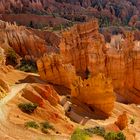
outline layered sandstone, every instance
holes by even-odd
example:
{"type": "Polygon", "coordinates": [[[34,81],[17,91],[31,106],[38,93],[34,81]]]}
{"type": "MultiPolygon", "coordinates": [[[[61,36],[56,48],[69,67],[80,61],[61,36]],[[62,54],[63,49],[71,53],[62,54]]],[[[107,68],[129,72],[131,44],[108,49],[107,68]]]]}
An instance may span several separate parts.
{"type": "Polygon", "coordinates": [[[59,102],[59,98],[57,93],[53,88],[53,87],[49,85],[37,84],[31,84],[33,85],[29,85],[25,88],[24,88],[22,92],[23,92],[22,95],[24,98],[32,102],[37,104],[41,107],[44,107],[45,105],[45,100],[49,101],[50,104],[54,106],[56,106],[59,102]]]}
{"type": "Polygon", "coordinates": [[[36,91],[36,93],[37,91],[39,95],[40,93],[40,96],[44,99],[49,101],[51,105],[55,106],[56,105],[59,103],[59,97],[57,93],[53,88],[51,85],[44,85],[38,84],[34,84],[33,87],[36,91]]]}
{"type": "Polygon", "coordinates": [[[83,81],[83,80],[79,78],[78,80],[73,83],[71,90],[71,94],[72,96],[77,98],[81,101],[87,104],[93,108],[93,109],[102,111],[104,113],[109,116],[114,107],[115,97],[112,84],[111,85],[111,80],[106,78],[105,77],[103,74],[100,74],[95,77],[93,77],[83,81]]]}
{"type": "MultiPolygon", "coordinates": [[[[5,99],[5,104],[4,104],[1,109],[6,121],[0,122],[0,124],[3,124],[2,129],[5,129],[6,125],[8,128],[5,132],[6,135],[7,133],[7,137],[13,138],[28,139],[28,140],[36,138],[42,138],[46,139],[50,135],[54,137],[56,136],[56,139],[59,139],[58,135],[70,135],[74,130],[76,125],[66,117],[62,107],[58,104],[59,102],[59,96],[52,86],[47,84],[31,83],[33,84],[27,83],[29,84],[21,84],[15,85],[13,86],[14,90],[14,94],[16,94],[8,103],[5,99]],[[18,105],[21,104],[34,103],[39,105],[37,107],[32,114],[28,114],[22,111],[18,106],[18,105]],[[39,129],[30,128],[26,128],[25,130],[25,124],[30,121],[34,121],[35,122],[39,125],[39,129]],[[47,133],[44,132],[39,124],[44,122],[48,122],[46,123],[49,124],[54,128],[53,130],[49,129],[47,129],[47,133]],[[16,86],[22,90],[18,91],[16,90],[16,86]],[[14,127],[15,129],[13,130],[10,128],[14,127]],[[17,130],[18,134],[14,131],[17,130]],[[9,109],[8,111],[7,113],[7,109],[9,109]]],[[[4,134],[0,134],[0,138],[4,135],[4,134]]],[[[63,139],[63,137],[61,138],[60,136],[60,139],[63,139]]]]}
{"type": "Polygon", "coordinates": [[[61,54],[64,58],[65,63],[70,63],[75,66],[76,70],[76,72],[80,74],[81,76],[85,76],[87,70],[91,71],[95,74],[99,72],[102,72],[104,67],[104,59],[105,59],[104,55],[102,51],[102,47],[104,46],[104,39],[100,33],[98,31],[99,27],[98,26],[98,22],[95,20],[91,20],[91,21],[86,23],[80,24],[74,26],[69,30],[62,33],[62,39],[59,46],[61,51],[61,54]]]}
{"type": "Polygon", "coordinates": [[[70,64],[64,64],[62,60],[60,55],[55,54],[49,55],[46,54],[37,61],[38,71],[42,79],[54,84],[61,85],[65,86],[66,87],[70,88],[73,81],[77,78],[74,67],[70,64]]]}
{"type": "MultiPolygon", "coordinates": [[[[110,46],[107,52],[106,59],[106,66],[105,68],[107,76],[111,77],[113,81],[114,88],[117,93],[123,97],[124,101],[132,103],[140,104],[140,99],[139,92],[140,94],[139,88],[140,90],[139,77],[140,79],[139,74],[140,70],[139,69],[139,52],[140,54],[139,44],[138,42],[134,42],[134,38],[133,34],[129,32],[130,33],[126,33],[125,38],[120,38],[120,40],[117,40],[116,37],[112,37],[112,39],[115,38],[116,44],[110,44],[110,46]]],[[[119,96],[118,99],[123,101],[119,96]]]]}
{"type": "Polygon", "coordinates": [[[124,128],[128,127],[128,118],[126,112],[123,112],[123,114],[119,115],[116,122],[115,123],[119,128],[121,130],[126,129],[124,128]]]}
{"type": "Polygon", "coordinates": [[[32,34],[31,32],[24,27],[20,26],[18,26],[15,24],[11,24],[6,22],[0,21],[0,30],[1,28],[0,35],[0,44],[2,48],[7,50],[7,49],[11,47],[17,54],[26,59],[35,60],[44,54],[47,50],[47,48],[44,40],[43,40],[37,36],[32,34]]]}
{"type": "Polygon", "coordinates": [[[5,52],[4,54],[4,49],[0,48],[0,66],[5,65],[6,59],[5,52]]]}
{"type": "Polygon", "coordinates": [[[59,52],[59,48],[58,47],[60,43],[60,39],[61,37],[57,34],[54,32],[53,32],[46,30],[42,30],[44,31],[30,28],[30,31],[34,34],[35,34],[44,40],[45,40],[48,47],[48,52],[47,50],[48,53],[53,52],[57,52],[58,53],[59,52]]]}
{"type": "Polygon", "coordinates": [[[10,90],[10,88],[8,84],[2,79],[0,79],[0,99],[4,98],[10,90]]]}
{"type": "Polygon", "coordinates": [[[113,83],[114,89],[118,96],[117,95],[119,101],[139,104],[140,103],[140,99],[139,92],[140,94],[139,74],[140,70],[139,69],[139,54],[140,50],[139,41],[134,41],[134,36],[132,32],[125,32],[124,35],[116,35],[112,36],[110,43],[105,43],[104,39],[103,38],[98,31],[98,25],[96,20],[94,20],[89,22],[81,24],[82,25],[77,25],[66,31],[62,34],[62,38],[60,43],[60,47],[61,55],[63,56],[65,64],[66,63],[70,63],[75,66],[76,72],[84,78],[86,78],[91,77],[101,72],[105,74],[106,76],[111,78],[113,83]]]}

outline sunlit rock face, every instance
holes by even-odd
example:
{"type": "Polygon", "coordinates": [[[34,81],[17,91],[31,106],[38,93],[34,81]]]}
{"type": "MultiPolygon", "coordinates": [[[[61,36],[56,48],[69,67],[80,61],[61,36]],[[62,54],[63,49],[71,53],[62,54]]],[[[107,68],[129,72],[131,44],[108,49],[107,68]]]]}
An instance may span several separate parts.
{"type": "Polygon", "coordinates": [[[38,122],[36,121],[42,122],[46,121],[52,124],[55,128],[57,130],[62,133],[66,134],[70,134],[74,131],[75,127],[75,125],[71,122],[73,121],[68,120],[66,116],[65,115],[63,108],[59,105],[59,97],[58,93],[54,90],[53,86],[49,84],[45,84],[33,83],[32,84],[28,83],[20,92],[16,98],[14,98],[13,103],[16,107],[19,103],[24,103],[22,104],[29,103],[33,103],[38,105],[39,106],[32,115],[33,118],[30,117],[32,116],[24,113],[19,109],[14,110],[12,109],[9,116],[8,116],[11,122],[12,121],[17,124],[18,120],[16,123],[15,119],[13,120],[14,115],[17,114],[23,117],[20,117],[20,121],[24,123],[33,119],[34,117],[34,121],[38,122]],[[25,119],[23,119],[24,117],[25,119]],[[14,111],[14,114],[13,113],[14,111]],[[26,118],[25,117],[26,115],[26,118]]]}
{"type": "Polygon", "coordinates": [[[2,79],[0,77],[0,99],[4,98],[7,94],[7,93],[10,89],[9,85],[2,79]]]}
{"type": "Polygon", "coordinates": [[[6,57],[4,51],[4,49],[0,48],[0,66],[5,65],[6,57]]]}
{"type": "Polygon", "coordinates": [[[106,63],[106,68],[105,66],[106,71],[106,75],[112,78],[114,88],[117,94],[122,96],[125,102],[134,103],[139,104],[140,102],[140,86],[139,81],[140,77],[139,58],[140,49],[139,42],[137,41],[133,42],[134,37],[132,33],[126,33],[125,38],[118,41],[117,45],[115,45],[115,47],[111,45],[107,52],[106,63]]]}
{"type": "Polygon", "coordinates": [[[125,129],[128,125],[128,118],[126,112],[123,112],[123,114],[119,115],[116,122],[115,123],[119,128],[121,130],[125,129]]]}
{"type": "MultiPolygon", "coordinates": [[[[5,97],[10,90],[10,86],[8,84],[5,80],[5,74],[11,70],[12,69],[8,66],[5,66],[5,57],[3,57],[3,55],[1,53],[3,53],[3,49],[2,52],[1,51],[0,53],[0,59],[1,57],[0,64],[0,100],[5,97]]],[[[1,50],[1,49],[0,47],[0,52],[1,50]]]]}
{"type": "Polygon", "coordinates": [[[78,75],[82,76],[82,78],[87,78],[90,76],[94,76],[101,72],[105,74],[107,78],[108,77],[112,79],[113,86],[118,98],[117,99],[124,102],[133,103],[139,104],[140,102],[140,86],[139,81],[140,77],[139,62],[139,54],[140,50],[139,41],[134,41],[134,36],[132,32],[127,32],[123,35],[116,35],[112,36],[111,41],[110,43],[105,43],[104,38],[99,34],[98,29],[98,24],[96,20],[94,20],[89,22],[78,25],[75,26],[70,29],[69,30],[62,33],[62,37],[61,42],[59,46],[61,51],[60,51],[65,63],[71,63],[75,68],[78,75]]]}
{"type": "Polygon", "coordinates": [[[104,69],[104,60],[105,58],[103,53],[102,48],[104,45],[104,39],[100,33],[98,31],[98,23],[96,20],[92,20],[92,21],[85,23],[76,25],[69,30],[62,33],[62,39],[60,45],[59,45],[61,54],[64,58],[65,63],[71,63],[74,67],[75,65],[76,72],[83,77],[84,77],[87,69],[91,72],[92,70],[92,73],[97,74],[98,72],[102,72],[104,69]]]}
{"type": "Polygon", "coordinates": [[[22,57],[26,59],[33,60],[35,60],[41,56],[47,51],[47,47],[44,40],[43,40],[37,36],[32,34],[31,32],[24,27],[22,26],[18,26],[15,24],[11,24],[6,22],[0,21],[0,43],[1,43],[0,45],[3,46],[3,49],[11,47],[14,51],[22,57]]]}
{"type": "Polygon", "coordinates": [[[71,94],[72,96],[77,98],[81,101],[87,104],[93,108],[93,109],[98,110],[99,110],[107,115],[111,115],[110,114],[114,107],[115,98],[115,94],[114,93],[112,84],[110,79],[106,78],[105,77],[103,74],[98,74],[97,76],[90,78],[86,80],[83,80],[80,78],[73,83],[71,90],[71,94]]]}
{"type": "Polygon", "coordinates": [[[73,81],[77,78],[74,67],[70,64],[63,64],[62,60],[60,55],[55,54],[49,55],[46,54],[37,61],[38,70],[40,75],[42,79],[54,84],[61,85],[65,86],[66,87],[70,88],[73,81]]]}
{"type": "Polygon", "coordinates": [[[45,105],[45,100],[47,100],[51,105],[56,106],[59,102],[59,98],[57,93],[53,88],[53,87],[49,85],[37,84],[31,84],[33,85],[29,85],[25,88],[23,90],[22,96],[28,100],[34,103],[37,103],[40,107],[44,107],[45,105]]]}

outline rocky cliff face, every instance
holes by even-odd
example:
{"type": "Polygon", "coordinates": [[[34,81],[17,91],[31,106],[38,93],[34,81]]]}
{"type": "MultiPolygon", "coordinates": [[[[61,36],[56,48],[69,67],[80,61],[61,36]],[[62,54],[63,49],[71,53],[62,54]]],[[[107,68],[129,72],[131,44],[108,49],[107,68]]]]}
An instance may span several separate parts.
{"type": "Polygon", "coordinates": [[[54,32],[49,31],[45,30],[44,31],[40,30],[38,30],[30,28],[30,31],[34,34],[35,34],[41,38],[41,39],[45,40],[48,47],[47,50],[48,48],[47,52],[49,52],[47,53],[54,52],[58,53],[59,51],[58,45],[59,47],[61,37],[57,34],[54,32]]]}
{"type": "Polygon", "coordinates": [[[0,99],[4,98],[7,94],[8,91],[9,93],[10,88],[8,84],[2,79],[0,79],[0,99]]]}
{"type": "Polygon", "coordinates": [[[124,114],[119,115],[116,122],[115,123],[119,128],[121,130],[126,129],[124,128],[128,127],[128,120],[127,113],[125,112],[122,113],[124,114]]]}
{"type": "Polygon", "coordinates": [[[5,66],[5,57],[2,55],[3,53],[3,49],[2,52],[2,54],[1,53],[0,56],[1,58],[0,63],[1,61],[0,66],[0,99],[4,98],[10,90],[10,86],[9,85],[5,80],[5,74],[11,70],[11,68],[7,66],[5,66]]]}
{"type": "Polygon", "coordinates": [[[101,72],[112,79],[115,92],[122,97],[123,97],[124,101],[122,98],[118,97],[118,99],[122,101],[139,104],[140,100],[139,95],[140,91],[139,78],[140,80],[139,74],[140,70],[139,69],[139,43],[138,41],[134,41],[134,37],[133,33],[129,32],[127,32],[123,35],[113,36],[110,43],[109,44],[105,44],[103,37],[99,34],[98,29],[98,25],[96,21],[90,21],[90,22],[82,24],[83,25],[77,25],[73,27],[69,30],[63,33],[61,43],[60,42],[60,47],[61,53],[64,58],[65,63],[70,63],[75,66],[76,70],[76,72],[84,78],[86,78],[90,76],[93,76],[101,72]]]}
{"type": "Polygon", "coordinates": [[[64,64],[61,58],[62,57],[56,54],[52,55],[45,55],[38,60],[37,63],[39,73],[42,79],[43,79],[51,83],[59,85],[62,85],[66,87],[70,88],[71,85],[73,81],[77,78],[74,67],[70,64],[64,64]]]}
{"type": "Polygon", "coordinates": [[[59,98],[57,93],[50,85],[32,84],[33,85],[28,85],[27,87],[23,89],[23,93],[22,96],[26,99],[34,103],[37,103],[40,107],[44,107],[45,105],[44,99],[45,100],[49,101],[50,104],[54,106],[58,105],[59,101],[59,98]]]}
{"type": "Polygon", "coordinates": [[[102,72],[104,67],[104,60],[105,58],[102,49],[104,45],[104,39],[100,33],[99,35],[98,28],[98,23],[95,19],[91,21],[84,24],[80,24],[76,25],[69,30],[64,32],[62,35],[62,39],[59,46],[61,54],[64,58],[65,63],[70,63],[75,66],[76,70],[77,73],[83,77],[84,77],[88,76],[86,75],[88,70],[93,72],[94,73],[102,72]]]}
{"type": "Polygon", "coordinates": [[[99,110],[107,115],[111,115],[110,114],[114,107],[115,98],[115,94],[114,93],[112,84],[110,79],[104,78],[106,77],[102,74],[100,74],[95,77],[90,78],[87,80],[82,81],[84,80],[79,79],[73,83],[71,91],[71,95],[74,97],[78,98],[81,101],[87,104],[92,107],[95,111],[99,110]]]}
{"type": "Polygon", "coordinates": [[[54,127],[54,131],[56,132],[68,134],[71,134],[73,130],[75,127],[71,121],[67,119],[65,115],[64,116],[64,112],[58,103],[59,103],[59,96],[55,90],[54,91],[53,86],[47,84],[31,83],[33,84],[29,84],[24,88],[22,90],[19,94],[22,95],[17,98],[15,98],[13,103],[18,103],[22,102],[25,103],[29,102],[34,103],[39,105],[39,106],[34,114],[30,115],[27,115],[26,113],[26,117],[25,120],[22,120],[25,114],[22,112],[18,109],[18,113],[20,116],[17,121],[13,122],[14,120],[13,118],[15,117],[11,110],[11,112],[9,116],[11,121],[16,124],[18,124],[18,120],[21,120],[20,124],[21,123],[24,123],[34,118],[34,119],[36,122],[40,122],[44,120],[50,122],[54,127]]]}
{"type": "Polygon", "coordinates": [[[139,82],[139,71],[140,73],[139,66],[139,44],[133,41],[134,38],[132,33],[126,33],[125,39],[121,39],[120,42],[120,44],[115,38],[116,43],[117,43],[114,48],[111,44],[111,48],[109,48],[107,52],[106,63],[106,68],[107,76],[111,77],[113,81],[114,88],[116,92],[129,102],[138,104],[140,103],[139,92],[140,87],[139,82]]]}
{"type": "Polygon", "coordinates": [[[99,74],[96,78],[96,76],[83,81],[82,80],[80,76],[79,78],[76,74],[74,67],[70,64],[64,64],[60,55],[52,54],[54,55],[45,55],[37,61],[38,70],[40,75],[42,79],[47,81],[53,84],[61,85],[70,89],[71,89],[71,94],[72,96],[77,98],[82,102],[87,104],[92,107],[95,111],[97,113],[99,113],[106,116],[109,116],[114,107],[115,97],[113,90],[113,86],[112,85],[111,80],[104,78],[106,77],[102,74],[99,74]]]}
{"type": "Polygon", "coordinates": [[[4,51],[4,49],[0,48],[0,66],[5,65],[6,57],[4,51]]]}
{"type": "Polygon", "coordinates": [[[0,35],[0,43],[4,50],[5,49],[12,48],[16,53],[26,59],[35,60],[41,56],[47,51],[47,47],[44,40],[43,40],[37,36],[30,33],[30,31],[26,29],[27,28],[20,26],[15,25],[17,24],[11,24],[6,22],[0,21],[0,30],[1,28],[0,35]]]}

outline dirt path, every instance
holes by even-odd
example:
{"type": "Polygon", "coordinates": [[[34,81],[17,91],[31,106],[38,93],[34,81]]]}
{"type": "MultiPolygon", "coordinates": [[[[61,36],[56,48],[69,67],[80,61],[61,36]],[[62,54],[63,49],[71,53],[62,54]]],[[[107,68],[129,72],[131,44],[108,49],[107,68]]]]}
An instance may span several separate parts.
{"type": "Polygon", "coordinates": [[[69,138],[64,136],[56,136],[48,135],[40,133],[37,133],[32,130],[27,130],[27,129],[14,124],[10,123],[7,118],[8,114],[8,110],[7,109],[6,104],[18,94],[22,89],[26,87],[27,84],[25,83],[26,84],[22,84],[14,85],[11,89],[11,90],[6,97],[3,98],[0,102],[0,140],[69,140],[69,138]]]}
{"type": "Polygon", "coordinates": [[[28,84],[21,84],[13,86],[12,85],[11,91],[7,94],[9,95],[5,96],[1,101],[0,99],[0,121],[5,119],[6,118],[5,114],[6,116],[6,110],[5,112],[4,107],[6,104],[7,102],[8,104],[8,100],[9,101],[16,96],[19,92],[20,91],[24,88],[26,88],[24,87],[28,84]]]}
{"type": "Polygon", "coordinates": [[[9,95],[5,96],[1,101],[0,99],[0,108],[3,104],[4,105],[14,97],[16,96],[14,95],[18,95],[16,94],[20,92],[18,91],[20,91],[24,88],[26,88],[24,87],[28,84],[24,83],[26,84],[20,84],[12,86],[11,91],[7,94],[9,95]]]}

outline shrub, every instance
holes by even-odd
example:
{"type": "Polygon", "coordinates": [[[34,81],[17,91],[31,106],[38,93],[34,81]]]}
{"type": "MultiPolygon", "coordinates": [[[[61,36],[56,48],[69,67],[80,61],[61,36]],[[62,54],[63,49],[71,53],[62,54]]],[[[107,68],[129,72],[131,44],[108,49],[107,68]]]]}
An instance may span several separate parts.
{"type": "Polygon", "coordinates": [[[104,137],[105,140],[126,140],[126,138],[122,132],[117,132],[119,133],[113,132],[105,132],[105,131],[104,127],[98,126],[97,126],[93,128],[79,129],[79,128],[74,131],[71,137],[71,140],[87,140],[91,138],[89,137],[93,137],[94,133],[96,135],[102,136],[100,137],[104,137]]]}
{"type": "Polygon", "coordinates": [[[33,21],[30,21],[29,26],[29,27],[34,28],[33,21]]]}
{"type": "Polygon", "coordinates": [[[85,75],[86,80],[87,79],[91,77],[91,74],[88,68],[86,68],[85,75]]]}
{"type": "Polygon", "coordinates": [[[30,121],[25,123],[25,127],[30,128],[38,129],[39,127],[39,125],[34,121],[30,121]]]}
{"type": "Polygon", "coordinates": [[[54,27],[53,26],[53,31],[57,31],[62,30],[65,28],[63,24],[59,24],[61,25],[58,25],[54,27]]]}
{"type": "Polygon", "coordinates": [[[71,140],[89,140],[89,136],[86,131],[85,131],[81,129],[77,128],[73,133],[71,137],[71,140]]]}
{"type": "Polygon", "coordinates": [[[105,138],[104,136],[105,140],[126,140],[126,138],[122,132],[117,132],[119,133],[113,132],[108,132],[107,134],[106,132],[105,138]]]}
{"type": "Polygon", "coordinates": [[[104,138],[106,139],[104,140],[116,140],[116,138],[117,136],[115,132],[108,132],[109,133],[106,133],[104,138]]]}
{"type": "Polygon", "coordinates": [[[46,129],[50,129],[54,130],[54,127],[50,124],[48,123],[50,122],[45,122],[41,123],[42,127],[46,129]]]}
{"type": "Polygon", "coordinates": [[[21,64],[18,68],[19,70],[27,72],[35,72],[33,73],[37,72],[37,68],[36,63],[30,60],[26,61],[27,60],[23,60],[22,59],[21,64]]]}
{"type": "Polygon", "coordinates": [[[99,18],[99,26],[102,27],[108,27],[110,25],[110,21],[109,17],[100,15],[99,18]]]}
{"type": "Polygon", "coordinates": [[[92,136],[94,134],[99,135],[104,137],[105,133],[105,129],[104,128],[100,126],[95,126],[97,127],[84,129],[89,136],[92,136]]]}
{"type": "Polygon", "coordinates": [[[55,130],[53,126],[50,124],[48,123],[50,122],[43,122],[42,124],[41,122],[42,128],[43,129],[41,129],[43,133],[48,133],[48,129],[55,130]]]}
{"type": "Polygon", "coordinates": [[[58,31],[66,29],[73,26],[74,25],[73,22],[69,22],[65,24],[60,24],[54,27],[53,26],[53,31],[58,31]]]}
{"type": "Polygon", "coordinates": [[[9,63],[16,64],[17,62],[16,63],[17,60],[17,55],[15,51],[11,48],[10,47],[7,51],[7,59],[11,62],[9,63]]]}
{"type": "Polygon", "coordinates": [[[117,140],[126,140],[126,138],[122,132],[118,132],[117,135],[117,140]]]}
{"type": "Polygon", "coordinates": [[[134,124],[135,122],[135,118],[133,117],[131,118],[130,119],[130,124],[134,124]]]}
{"type": "Polygon", "coordinates": [[[33,113],[35,109],[36,109],[38,105],[33,103],[22,103],[17,106],[22,110],[20,111],[23,111],[25,113],[29,114],[33,113]]]}

